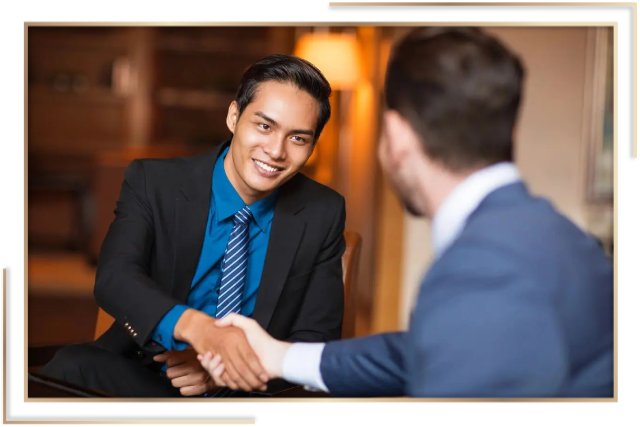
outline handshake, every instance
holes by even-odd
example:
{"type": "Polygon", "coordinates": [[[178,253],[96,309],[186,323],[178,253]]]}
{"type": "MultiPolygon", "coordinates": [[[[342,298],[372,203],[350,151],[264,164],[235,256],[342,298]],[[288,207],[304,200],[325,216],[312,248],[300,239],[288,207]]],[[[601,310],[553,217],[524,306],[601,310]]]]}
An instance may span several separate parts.
{"type": "MultiPolygon", "coordinates": [[[[269,379],[282,377],[282,366],[285,355],[291,344],[274,339],[254,320],[235,313],[232,313],[215,322],[218,327],[225,327],[234,326],[243,329],[249,344],[258,355],[259,362],[269,379]]],[[[232,389],[242,388],[248,391],[247,388],[241,386],[237,380],[242,377],[232,375],[235,369],[227,369],[221,354],[213,356],[210,351],[205,354],[199,354],[197,357],[203,367],[209,374],[218,387],[228,387],[232,389]]],[[[266,385],[261,383],[258,388],[254,383],[254,389],[266,390],[266,385]]],[[[264,381],[267,377],[260,376],[264,381]]]]}
{"type": "Polygon", "coordinates": [[[227,387],[233,390],[266,390],[266,383],[271,379],[282,377],[282,366],[285,354],[291,344],[274,339],[258,325],[256,321],[238,314],[230,314],[221,319],[215,319],[197,310],[187,310],[177,323],[174,332],[174,337],[178,340],[189,343],[192,347],[179,351],[169,351],[155,356],[153,360],[166,364],[166,373],[173,386],[180,389],[180,393],[185,396],[195,396],[204,394],[218,387],[227,387]]]}

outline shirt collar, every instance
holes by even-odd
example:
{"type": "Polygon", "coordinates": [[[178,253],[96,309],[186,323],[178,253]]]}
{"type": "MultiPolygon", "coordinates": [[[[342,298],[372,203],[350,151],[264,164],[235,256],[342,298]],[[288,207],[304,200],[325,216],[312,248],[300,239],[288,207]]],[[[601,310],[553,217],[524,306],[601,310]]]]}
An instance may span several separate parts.
{"type": "MultiPolygon", "coordinates": [[[[239,211],[245,207],[244,202],[230,182],[224,169],[224,160],[229,150],[227,146],[218,158],[214,167],[212,186],[212,191],[215,204],[215,218],[217,222],[223,221],[233,216],[239,211]]],[[[271,195],[248,206],[252,213],[254,221],[260,228],[265,233],[273,218],[275,202],[277,197],[277,189],[271,195]]]]}
{"type": "Polygon", "coordinates": [[[439,257],[455,240],[463,229],[469,217],[489,194],[501,187],[521,181],[521,177],[515,165],[510,162],[502,162],[477,171],[470,175],[447,196],[435,215],[432,225],[432,240],[435,256],[439,257]]]}

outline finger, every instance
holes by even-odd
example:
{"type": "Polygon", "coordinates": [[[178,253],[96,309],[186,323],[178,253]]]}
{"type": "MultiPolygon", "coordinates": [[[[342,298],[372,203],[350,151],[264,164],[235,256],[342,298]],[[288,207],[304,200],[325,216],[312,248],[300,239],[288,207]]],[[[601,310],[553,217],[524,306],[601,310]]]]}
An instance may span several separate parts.
{"type": "Polygon", "coordinates": [[[221,363],[222,361],[222,357],[218,354],[213,359],[212,358],[208,364],[208,371],[212,371],[216,369],[221,363]]]}
{"type": "Polygon", "coordinates": [[[170,356],[166,361],[166,363],[167,367],[171,367],[181,365],[186,363],[190,360],[189,359],[185,357],[175,356],[170,356]]]}
{"type": "Polygon", "coordinates": [[[211,362],[208,366],[207,370],[213,379],[215,380],[217,379],[216,383],[221,382],[220,376],[221,376],[224,371],[224,365],[221,361],[221,358],[218,354],[211,362]]]}
{"type": "Polygon", "coordinates": [[[205,369],[208,371],[216,386],[221,387],[225,387],[228,385],[220,378],[224,370],[224,363],[222,363],[222,357],[218,354],[212,359],[210,353],[202,357],[202,363],[205,369]]]}
{"type": "Polygon", "coordinates": [[[187,371],[184,366],[182,365],[181,365],[177,367],[168,368],[166,371],[167,378],[172,379],[184,376],[190,373],[188,369],[187,371]]]}
{"type": "Polygon", "coordinates": [[[224,363],[220,363],[214,368],[210,371],[210,372],[214,378],[220,378],[225,369],[225,367],[224,363]]]}
{"type": "Polygon", "coordinates": [[[242,341],[239,345],[238,351],[241,356],[246,364],[254,375],[250,378],[255,378],[260,383],[251,383],[255,388],[259,388],[270,379],[254,351],[246,341],[242,341]]]}
{"type": "Polygon", "coordinates": [[[197,385],[196,385],[181,387],[180,390],[181,395],[186,396],[199,396],[207,392],[208,391],[208,387],[204,384],[199,384],[197,385]]]}
{"type": "Polygon", "coordinates": [[[191,374],[192,373],[200,373],[204,372],[205,368],[203,368],[197,361],[192,363],[187,363],[169,368],[166,370],[166,374],[169,379],[171,379],[191,374]]]}
{"type": "Polygon", "coordinates": [[[227,370],[231,376],[232,380],[236,383],[239,388],[245,391],[250,391],[254,388],[252,386],[245,378],[246,373],[243,370],[248,369],[241,364],[239,368],[236,366],[232,368],[227,363],[227,370]],[[233,372],[232,369],[235,369],[233,372]]]}
{"type": "Polygon", "coordinates": [[[173,387],[178,388],[189,386],[192,386],[204,384],[209,380],[209,375],[203,371],[198,373],[193,373],[173,379],[171,382],[173,387]]]}
{"type": "MultiPolygon", "coordinates": [[[[243,390],[250,391],[261,387],[265,384],[253,372],[244,359],[244,356],[238,347],[234,348],[231,360],[238,375],[238,377],[233,379],[243,390]]],[[[227,361],[226,365],[229,369],[229,364],[227,361]]]]}
{"type": "Polygon", "coordinates": [[[167,352],[162,353],[154,356],[153,359],[154,361],[159,362],[165,362],[169,357],[171,353],[167,351],[167,352]]]}
{"type": "Polygon", "coordinates": [[[224,365],[222,362],[211,374],[211,376],[214,381],[215,385],[219,387],[224,387],[228,385],[222,380],[222,375],[224,372],[224,365]]]}
{"type": "Polygon", "coordinates": [[[222,378],[225,383],[229,384],[229,388],[236,390],[240,388],[244,389],[248,387],[248,385],[241,377],[234,365],[233,356],[237,355],[228,356],[230,355],[223,355],[223,360],[226,368],[222,378]]]}
{"type": "Polygon", "coordinates": [[[225,371],[221,376],[222,383],[227,387],[233,390],[237,390],[239,388],[237,384],[231,379],[229,372],[225,370],[225,371]]]}
{"type": "Polygon", "coordinates": [[[236,326],[244,330],[245,329],[251,326],[254,320],[238,314],[236,313],[231,313],[226,316],[220,320],[216,322],[216,325],[228,326],[231,325],[236,326]]]}
{"type": "Polygon", "coordinates": [[[216,326],[220,326],[220,327],[233,325],[234,316],[235,318],[236,314],[234,313],[230,313],[224,317],[220,319],[219,319],[215,322],[216,326]]]}
{"type": "Polygon", "coordinates": [[[204,361],[205,361],[208,363],[210,362],[213,356],[211,352],[208,352],[203,355],[201,354],[198,355],[199,360],[204,361]]]}
{"type": "MultiPolygon", "coordinates": [[[[208,371],[212,370],[212,357],[210,352],[207,352],[205,355],[200,358],[200,362],[204,369],[208,371]]],[[[217,358],[220,359],[219,355],[216,355],[217,358]]]]}

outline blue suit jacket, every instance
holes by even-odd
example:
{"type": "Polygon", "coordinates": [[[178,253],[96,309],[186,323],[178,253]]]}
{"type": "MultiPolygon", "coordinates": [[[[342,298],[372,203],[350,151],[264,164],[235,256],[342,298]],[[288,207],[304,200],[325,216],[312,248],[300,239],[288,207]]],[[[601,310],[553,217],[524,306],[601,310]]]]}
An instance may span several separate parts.
{"type": "Polygon", "coordinates": [[[328,343],[321,356],[321,376],[334,396],[492,397],[613,397],[613,268],[597,242],[556,211],[548,201],[530,196],[523,183],[504,186],[488,195],[472,214],[459,237],[440,257],[424,277],[408,331],[328,343]]]}

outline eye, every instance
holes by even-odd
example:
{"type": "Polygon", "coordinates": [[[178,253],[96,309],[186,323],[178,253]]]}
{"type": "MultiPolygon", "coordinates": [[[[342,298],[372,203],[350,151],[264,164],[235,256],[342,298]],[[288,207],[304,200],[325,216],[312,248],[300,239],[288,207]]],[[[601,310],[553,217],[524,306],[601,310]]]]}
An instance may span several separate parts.
{"type": "Polygon", "coordinates": [[[259,123],[258,125],[260,129],[265,130],[269,130],[270,128],[271,127],[267,124],[263,123],[259,123]]]}
{"type": "Polygon", "coordinates": [[[297,135],[292,136],[292,137],[294,141],[302,143],[306,143],[307,142],[306,139],[303,138],[297,135]]]}

